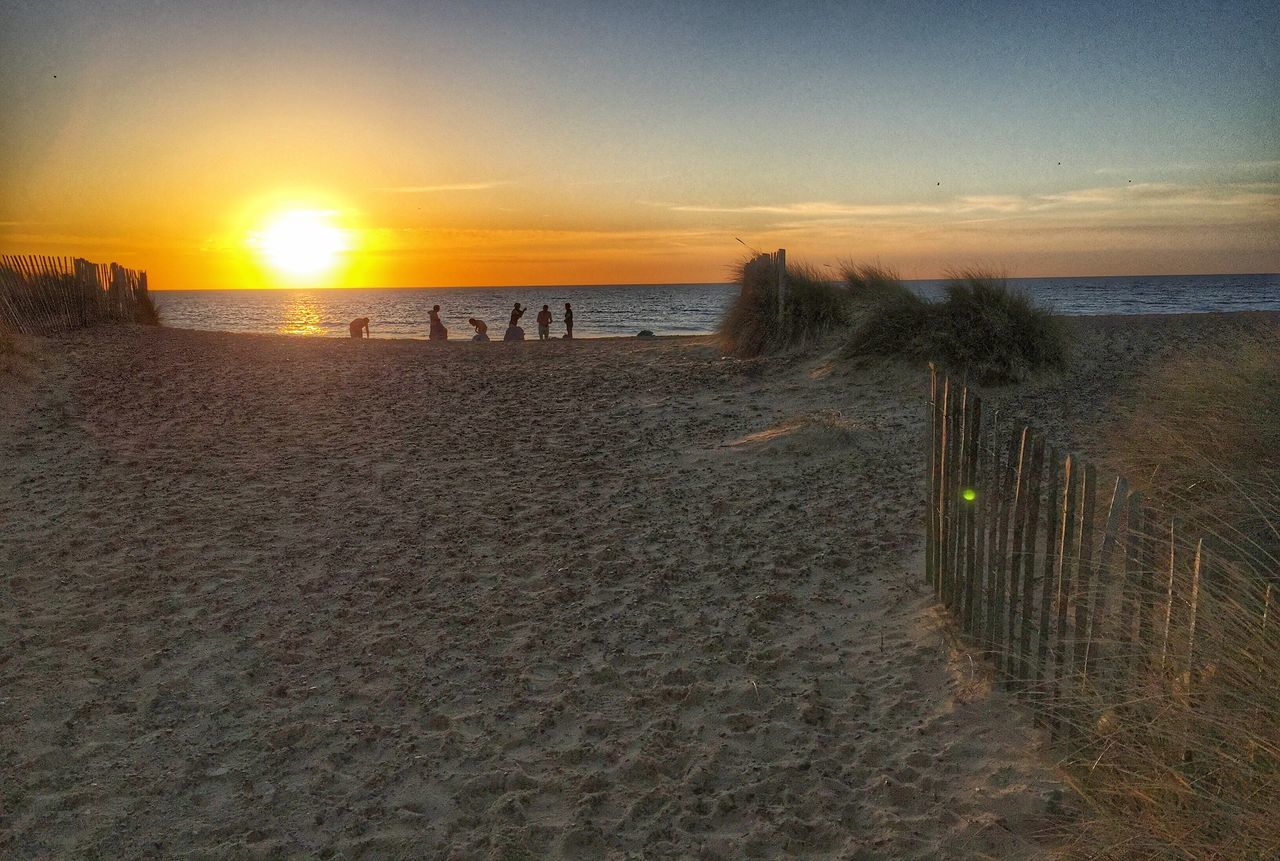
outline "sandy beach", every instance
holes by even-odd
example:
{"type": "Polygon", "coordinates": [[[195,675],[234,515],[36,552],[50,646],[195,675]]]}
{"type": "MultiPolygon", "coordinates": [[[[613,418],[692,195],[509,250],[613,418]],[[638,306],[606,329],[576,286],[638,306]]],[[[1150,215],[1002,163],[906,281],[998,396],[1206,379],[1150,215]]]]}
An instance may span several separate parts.
{"type": "MultiPolygon", "coordinates": [[[[43,340],[0,384],[0,856],[16,858],[438,858],[443,859],[1034,858],[1046,855],[1072,803],[1026,710],[998,691],[926,593],[921,572],[926,374],[897,364],[852,367],[820,355],[754,360],[725,359],[709,338],[490,344],[344,340],[117,327],[43,340]]],[[[1125,409],[1146,366],[1190,349],[1246,338],[1275,338],[1278,314],[1073,320],[1079,339],[1067,374],[991,393],[1008,420],[1029,419],[1086,452],[1125,409]]]]}

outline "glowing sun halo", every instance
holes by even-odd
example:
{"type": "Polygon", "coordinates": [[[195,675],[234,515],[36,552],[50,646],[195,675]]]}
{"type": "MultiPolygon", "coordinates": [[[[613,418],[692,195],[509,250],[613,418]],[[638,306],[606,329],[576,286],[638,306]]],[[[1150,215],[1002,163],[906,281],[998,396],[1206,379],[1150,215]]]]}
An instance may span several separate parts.
{"type": "Polygon", "coordinates": [[[334,268],[340,254],[348,247],[348,232],[330,223],[331,215],[326,211],[297,209],[283,212],[270,219],[254,237],[254,243],[273,268],[291,275],[304,276],[317,275],[334,268]]]}

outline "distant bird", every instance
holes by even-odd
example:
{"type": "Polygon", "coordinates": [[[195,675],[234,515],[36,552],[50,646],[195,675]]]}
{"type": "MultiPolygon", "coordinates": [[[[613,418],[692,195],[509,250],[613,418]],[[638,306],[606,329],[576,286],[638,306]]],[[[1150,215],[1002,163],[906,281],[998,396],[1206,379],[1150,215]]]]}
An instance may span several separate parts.
{"type": "Polygon", "coordinates": [[[939,185],[942,183],[938,182],[936,184],[937,186],[941,186],[939,185]]]}
{"type": "Polygon", "coordinates": [[[1061,166],[1062,163],[1060,161],[1056,163],[1058,164],[1056,165],[1061,166]]]}

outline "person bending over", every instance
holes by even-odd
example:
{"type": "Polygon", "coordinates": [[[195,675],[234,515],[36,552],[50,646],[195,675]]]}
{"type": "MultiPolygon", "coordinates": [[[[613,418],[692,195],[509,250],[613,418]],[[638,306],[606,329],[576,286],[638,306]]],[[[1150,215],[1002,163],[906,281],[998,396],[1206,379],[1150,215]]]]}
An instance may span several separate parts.
{"type": "Polygon", "coordinates": [[[355,318],[349,325],[350,337],[354,339],[369,338],[369,317],[355,318]]]}
{"type": "Polygon", "coordinates": [[[447,340],[448,335],[447,330],[443,325],[440,318],[440,305],[435,305],[429,314],[430,320],[429,340],[447,340]]]}
{"type": "Polygon", "coordinates": [[[468,319],[468,323],[474,328],[475,332],[472,339],[474,341],[488,341],[487,329],[487,325],[484,321],[473,317],[468,319]]]}
{"type": "Polygon", "coordinates": [[[536,319],[537,319],[539,340],[549,340],[549,328],[552,321],[552,316],[549,310],[549,306],[544,304],[536,319]]]}

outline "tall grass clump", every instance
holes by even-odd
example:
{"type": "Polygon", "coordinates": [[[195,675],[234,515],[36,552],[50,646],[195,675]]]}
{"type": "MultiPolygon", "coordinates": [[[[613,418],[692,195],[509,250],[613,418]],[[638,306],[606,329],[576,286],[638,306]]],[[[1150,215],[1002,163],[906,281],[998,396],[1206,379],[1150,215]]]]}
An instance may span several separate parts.
{"type": "Polygon", "coordinates": [[[1046,310],[1035,306],[1027,295],[1011,287],[1003,276],[978,269],[968,269],[951,273],[945,288],[945,299],[941,306],[942,318],[935,334],[937,357],[946,365],[965,369],[981,383],[1000,383],[1018,381],[1041,369],[1060,369],[1066,363],[1067,339],[1063,324],[1046,310]]]}
{"type": "Polygon", "coordinates": [[[159,326],[162,322],[158,308],[149,293],[141,295],[136,302],[134,310],[134,322],[142,325],[159,326]]]}
{"type": "Polygon", "coordinates": [[[1155,369],[1145,377],[1133,415],[1111,432],[1108,447],[1109,466],[1133,480],[1158,506],[1205,524],[1242,552],[1261,548],[1273,556],[1280,556],[1280,540],[1275,513],[1280,510],[1280,352],[1273,337],[1269,343],[1250,343],[1223,353],[1184,355],[1155,369]]]}
{"type": "Polygon", "coordinates": [[[1079,741],[1069,753],[1066,772],[1088,805],[1085,817],[1069,830],[1071,855],[1084,858],[1270,859],[1280,857],[1280,515],[1280,359],[1273,344],[1249,344],[1216,356],[1188,355],[1156,368],[1145,380],[1134,414],[1116,427],[1103,449],[1103,463],[1130,478],[1159,513],[1149,516],[1140,533],[1143,563],[1137,567],[1139,627],[1148,637],[1134,649],[1134,629],[1108,628],[1099,644],[1101,677],[1125,680],[1111,707],[1102,709],[1083,684],[1070,702],[1079,741]]]}
{"type": "Polygon", "coordinates": [[[742,357],[753,357],[814,343],[832,331],[848,325],[850,309],[848,292],[838,285],[823,280],[816,268],[803,264],[788,264],[783,302],[779,302],[777,284],[766,270],[753,270],[748,260],[735,268],[733,281],[739,285],[739,294],[727,311],[718,332],[722,348],[727,352],[742,357]]]}
{"type": "MultiPolygon", "coordinates": [[[[1280,794],[1280,619],[1276,619],[1276,562],[1264,552],[1250,553],[1249,563],[1234,563],[1205,549],[1197,589],[1191,583],[1193,545],[1179,541],[1172,578],[1164,564],[1138,573],[1153,576],[1162,586],[1141,606],[1153,624],[1151,646],[1136,656],[1126,654],[1127,639],[1103,640],[1090,647],[1102,656],[1097,665],[1102,679],[1136,669],[1109,708],[1085,686],[1073,688],[1062,705],[1074,728],[1062,771],[1086,804],[1081,817],[1066,828],[1067,857],[1097,859],[1159,858],[1209,861],[1280,858],[1280,816],[1275,815],[1280,794]],[[1196,606],[1194,638],[1188,636],[1192,595],[1196,606]],[[1166,604],[1165,585],[1172,581],[1174,600],[1166,604]]],[[[1151,529],[1147,537],[1168,552],[1170,536],[1168,527],[1151,529]]],[[[1273,526],[1280,523],[1280,510],[1265,513],[1273,526]]]]}
{"type": "Polygon", "coordinates": [[[1063,367],[1067,351],[1066,327],[1046,310],[1035,306],[1026,295],[1010,287],[1005,277],[976,268],[952,273],[944,289],[944,301],[929,303],[899,284],[899,290],[871,280],[868,292],[878,299],[852,334],[845,353],[850,356],[886,355],[911,361],[935,361],[955,372],[962,373],[982,384],[997,384],[1020,381],[1039,369],[1063,367]]]}

